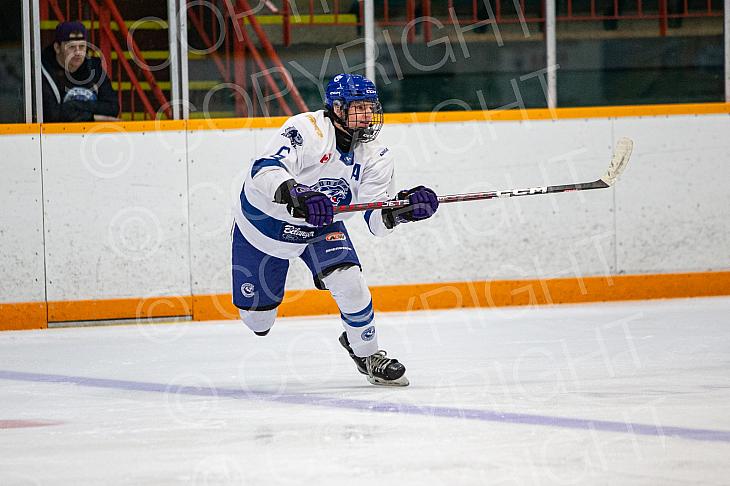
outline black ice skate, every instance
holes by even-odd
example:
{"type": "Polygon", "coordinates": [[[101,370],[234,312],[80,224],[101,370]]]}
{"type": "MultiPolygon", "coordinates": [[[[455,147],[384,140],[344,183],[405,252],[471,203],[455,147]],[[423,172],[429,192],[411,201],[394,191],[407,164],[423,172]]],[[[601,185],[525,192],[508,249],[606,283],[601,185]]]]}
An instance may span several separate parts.
{"type": "Polygon", "coordinates": [[[409,386],[409,381],[404,375],[406,367],[397,360],[386,357],[386,352],[381,350],[365,358],[356,356],[351,348],[345,331],[338,339],[342,346],[346,349],[356,365],[359,372],[365,375],[370,383],[375,385],[392,386],[409,386]]]}

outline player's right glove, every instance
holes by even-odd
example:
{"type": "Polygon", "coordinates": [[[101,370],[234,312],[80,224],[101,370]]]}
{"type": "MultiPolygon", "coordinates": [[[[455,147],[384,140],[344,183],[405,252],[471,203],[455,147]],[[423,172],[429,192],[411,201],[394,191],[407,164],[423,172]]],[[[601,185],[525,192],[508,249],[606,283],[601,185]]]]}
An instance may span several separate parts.
{"type": "Polygon", "coordinates": [[[279,186],[274,196],[274,202],[287,205],[287,210],[292,217],[304,219],[309,224],[316,227],[320,227],[332,224],[334,214],[333,205],[328,196],[305,185],[297,183],[292,178],[279,186]]]}
{"type": "Polygon", "coordinates": [[[397,200],[407,200],[411,203],[407,206],[399,208],[385,209],[382,211],[384,224],[389,230],[397,225],[404,222],[418,221],[426,219],[432,216],[438,208],[439,204],[438,198],[432,189],[422,186],[418,186],[408,190],[403,190],[398,193],[396,197],[397,200]]]}

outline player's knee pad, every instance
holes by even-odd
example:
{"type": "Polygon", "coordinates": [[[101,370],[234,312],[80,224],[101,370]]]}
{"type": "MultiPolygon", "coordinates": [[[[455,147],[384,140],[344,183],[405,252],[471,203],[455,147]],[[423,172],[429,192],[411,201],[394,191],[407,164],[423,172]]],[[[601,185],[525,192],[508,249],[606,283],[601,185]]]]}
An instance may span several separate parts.
{"type": "Polygon", "coordinates": [[[277,308],[265,311],[247,310],[239,310],[240,317],[244,324],[250,329],[255,332],[261,332],[268,331],[273,326],[277,312],[277,308]]]}
{"type": "Polygon", "coordinates": [[[326,286],[330,291],[340,310],[345,313],[357,312],[360,311],[369,305],[371,301],[371,295],[361,271],[359,267],[354,265],[337,269],[322,279],[326,286]]]}

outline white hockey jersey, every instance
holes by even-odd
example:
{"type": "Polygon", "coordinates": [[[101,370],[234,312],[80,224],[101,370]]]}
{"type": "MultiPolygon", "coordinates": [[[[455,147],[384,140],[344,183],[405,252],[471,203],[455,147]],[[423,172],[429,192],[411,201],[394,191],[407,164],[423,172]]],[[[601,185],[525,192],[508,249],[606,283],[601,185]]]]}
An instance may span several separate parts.
{"type": "MultiPolygon", "coordinates": [[[[293,179],[329,196],[335,206],[392,199],[395,195],[393,174],[394,164],[388,148],[375,142],[357,144],[353,153],[341,153],[336,147],[335,128],[321,111],[302,113],[289,118],[268,144],[259,157],[252,161],[238,199],[234,205],[234,217],[239,230],[250,243],[263,252],[284,259],[296,258],[304,251],[307,241],[315,236],[316,229],[302,220],[289,215],[285,205],[273,202],[275,191],[285,181],[293,179]]],[[[363,213],[371,233],[377,236],[383,236],[391,232],[383,223],[381,209],[363,213]]],[[[354,212],[335,215],[335,222],[351,217],[354,212]]]]}

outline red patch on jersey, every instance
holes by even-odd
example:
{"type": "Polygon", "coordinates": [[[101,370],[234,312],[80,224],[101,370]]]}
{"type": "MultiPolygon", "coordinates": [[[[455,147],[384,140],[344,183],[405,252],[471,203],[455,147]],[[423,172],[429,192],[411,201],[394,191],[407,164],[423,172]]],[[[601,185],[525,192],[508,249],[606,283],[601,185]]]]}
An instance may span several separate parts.
{"type": "Polygon", "coordinates": [[[326,153],[325,156],[324,154],[320,160],[320,163],[325,163],[331,159],[332,155],[331,153],[326,153]]]}
{"type": "Polygon", "coordinates": [[[325,240],[328,241],[339,241],[346,240],[346,235],[342,232],[334,232],[326,235],[325,240]]]}

